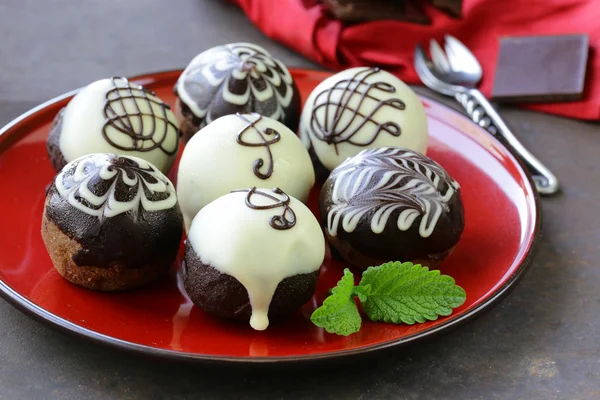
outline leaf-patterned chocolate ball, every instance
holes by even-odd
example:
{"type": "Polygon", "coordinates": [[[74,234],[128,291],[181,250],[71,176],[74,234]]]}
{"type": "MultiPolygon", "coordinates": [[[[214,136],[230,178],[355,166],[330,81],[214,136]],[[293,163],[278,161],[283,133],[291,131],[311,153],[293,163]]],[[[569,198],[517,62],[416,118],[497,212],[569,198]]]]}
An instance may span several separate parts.
{"type": "Polygon", "coordinates": [[[300,112],[300,99],[298,90],[290,73],[284,65],[263,48],[249,43],[234,43],[212,48],[196,56],[185,69],[174,88],[179,100],[178,107],[185,141],[189,140],[197,131],[218,118],[229,114],[254,112],[281,122],[293,131],[297,129],[300,112]]]}
{"type": "Polygon", "coordinates": [[[322,189],[320,201],[321,220],[330,243],[342,257],[358,267],[363,268],[394,260],[419,262],[432,268],[448,256],[458,242],[464,228],[464,216],[459,184],[435,161],[415,151],[394,147],[365,150],[347,160],[334,169],[322,189]]]}

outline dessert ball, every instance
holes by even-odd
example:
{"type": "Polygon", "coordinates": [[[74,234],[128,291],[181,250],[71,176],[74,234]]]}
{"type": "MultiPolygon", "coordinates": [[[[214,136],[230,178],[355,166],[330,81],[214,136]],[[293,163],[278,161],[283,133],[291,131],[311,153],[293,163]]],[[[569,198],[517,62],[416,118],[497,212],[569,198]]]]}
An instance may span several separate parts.
{"type": "Polygon", "coordinates": [[[308,153],[297,136],[281,123],[272,119],[254,113],[228,115],[218,119],[198,132],[186,145],[179,165],[177,185],[178,195],[187,228],[200,209],[219,197],[235,189],[252,186],[263,187],[279,187],[291,196],[302,201],[306,200],[315,180],[314,172],[308,153]]]}
{"type": "Polygon", "coordinates": [[[272,190],[251,188],[238,190],[219,198],[202,209],[194,219],[189,232],[186,244],[183,272],[185,290],[195,305],[207,312],[223,318],[249,321],[252,328],[259,330],[266,330],[270,320],[290,315],[311,299],[315,290],[321,265],[325,254],[325,240],[318,222],[309,209],[301,202],[277,188],[272,190]]]}
{"type": "Polygon", "coordinates": [[[300,98],[298,90],[287,68],[278,60],[272,57],[265,49],[251,43],[234,43],[212,48],[196,56],[186,68],[176,84],[175,91],[179,99],[177,109],[185,141],[189,140],[197,131],[218,118],[228,114],[256,112],[264,116],[280,121],[293,131],[297,130],[300,113],[300,98]]]}
{"type": "Polygon", "coordinates": [[[56,177],[48,190],[42,221],[42,236],[53,263],[59,273],[70,282],[90,289],[107,291],[128,289],[148,283],[169,269],[178,252],[182,235],[182,218],[173,184],[154,166],[141,158],[109,154],[90,154],[77,159],[66,165],[56,177]]]}
{"type": "Polygon", "coordinates": [[[458,242],[464,228],[464,214],[459,184],[437,163],[424,155],[408,149],[387,147],[376,149],[368,149],[349,159],[333,170],[323,187],[320,198],[320,212],[327,239],[339,256],[361,269],[391,261],[410,261],[434,268],[450,254],[458,242]]]}
{"type": "Polygon", "coordinates": [[[348,158],[357,154],[366,148],[376,148],[389,146],[402,147],[426,153],[428,137],[426,113],[419,98],[407,85],[391,74],[376,68],[358,67],[345,70],[330,77],[319,84],[311,93],[306,102],[302,113],[300,127],[300,136],[318,162],[317,169],[323,166],[326,170],[331,171],[348,158]]]}
{"type": "Polygon", "coordinates": [[[114,77],[94,82],[81,90],[57,115],[51,127],[47,143],[49,157],[56,171],[60,171],[66,164],[82,156],[93,153],[112,153],[139,157],[153,164],[166,175],[174,162],[177,154],[180,134],[175,116],[168,105],[156,96],[152,91],[130,83],[124,77],[114,77]]]}

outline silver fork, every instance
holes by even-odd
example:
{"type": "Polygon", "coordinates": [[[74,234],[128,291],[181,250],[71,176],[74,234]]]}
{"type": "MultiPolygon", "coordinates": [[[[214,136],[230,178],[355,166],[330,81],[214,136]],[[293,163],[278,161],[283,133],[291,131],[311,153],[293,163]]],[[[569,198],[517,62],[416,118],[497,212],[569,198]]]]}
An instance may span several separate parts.
{"type": "Polygon", "coordinates": [[[431,61],[427,56],[419,44],[415,51],[415,68],[422,82],[431,89],[445,95],[455,97],[473,121],[497,138],[517,156],[521,159],[532,175],[537,191],[542,195],[552,195],[557,193],[559,189],[559,184],[556,176],[531,153],[527,150],[506,125],[490,103],[477,88],[482,76],[482,70],[480,64],[471,52],[459,41],[450,35],[446,35],[444,49],[434,40],[430,40],[431,61]]]}

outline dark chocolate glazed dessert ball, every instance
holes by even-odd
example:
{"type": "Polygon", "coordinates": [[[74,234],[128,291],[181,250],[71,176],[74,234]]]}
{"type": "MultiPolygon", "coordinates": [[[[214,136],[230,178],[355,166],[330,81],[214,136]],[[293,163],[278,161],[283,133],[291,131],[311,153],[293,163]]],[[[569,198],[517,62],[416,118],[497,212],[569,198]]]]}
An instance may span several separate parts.
{"type": "Polygon", "coordinates": [[[290,315],[310,300],[314,293],[325,252],[325,241],[318,221],[307,207],[298,200],[277,189],[258,189],[254,187],[235,191],[218,198],[200,210],[192,222],[186,244],[183,271],[185,290],[194,304],[209,313],[224,318],[248,321],[255,330],[266,330],[270,320],[290,315]]]}
{"type": "Polygon", "coordinates": [[[176,110],[181,123],[184,140],[188,141],[197,131],[218,118],[226,115],[238,113],[242,114],[255,113],[280,121],[294,132],[297,130],[300,116],[300,94],[288,69],[278,60],[272,57],[265,49],[251,43],[234,43],[208,49],[194,58],[181,75],[174,89],[178,99],[176,110]]]}
{"type": "Polygon", "coordinates": [[[90,289],[110,291],[127,289],[149,283],[170,268],[178,252],[182,235],[183,221],[173,185],[155,166],[139,158],[109,154],[90,154],[68,163],[55,178],[48,191],[42,221],[42,237],[55,267],[62,276],[73,283],[90,289]]]}
{"type": "Polygon", "coordinates": [[[458,242],[464,229],[464,214],[459,184],[436,162],[415,151],[393,147],[365,150],[347,160],[334,169],[322,188],[320,199],[320,213],[326,236],[335,253],[358,268],[363,269],[391,261],[410,261],[434,268],[450,254],[458,242]]]}

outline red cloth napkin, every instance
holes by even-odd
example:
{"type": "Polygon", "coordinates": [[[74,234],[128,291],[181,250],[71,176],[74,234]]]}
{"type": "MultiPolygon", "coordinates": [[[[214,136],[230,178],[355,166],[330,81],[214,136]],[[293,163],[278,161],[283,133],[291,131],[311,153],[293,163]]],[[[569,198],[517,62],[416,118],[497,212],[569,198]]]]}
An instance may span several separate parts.
{"type": "Polygon", "coordinates": [[[268,36],[294,49],[309,58],[331,69],[338,70],[361,65],[377,65],[395,74],[407,83],[420,83],[413,66],[413,52],[417,43],[427,44],[430,38],[442,39],[444,34],[450,34],[456,37],[472,50],[482,65],[485,74],[480,88],[488,97],[491,93],[499,43],[498,38],[507,35],[528,35],[586,33],[590,39],[590,51],[584,99],[576,102],[523,105],[530,109],[573,118],[595,120],[600,118],[600,57],[596,54],[600,46],[600,0],[463,0],[463,18],[454,19],[435,9],[428,7],[427,12],[432,21],[432,25],[420,25],[396,21],[378,21],[346,26],[327,13],[318,0],[234,0],[252,21],[268,36]]]}

